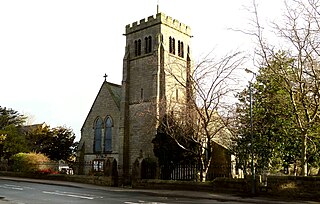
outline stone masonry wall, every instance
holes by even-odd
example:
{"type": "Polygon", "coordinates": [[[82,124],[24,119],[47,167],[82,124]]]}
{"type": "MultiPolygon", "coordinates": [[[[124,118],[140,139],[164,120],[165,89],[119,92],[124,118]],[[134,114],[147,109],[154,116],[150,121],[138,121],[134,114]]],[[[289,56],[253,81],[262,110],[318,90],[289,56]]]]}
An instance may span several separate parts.
{"type": "Polygon", "coordinates": [[[123,149],[120,157],[123,163],[129,164],[128,170],[123,171],[129,173],[133,164],[138,158],[140,162],[144,158],[154,158],[152,140],[155,136],[158,122],[156,118],[160,111],[167,111],[161,107],[160,101],[166,97],[171,101],[171,96],[175,93],[177,88],[181,98],[185,98],[185,92],[181,87],[177,87],[172,77],[164,74],[166,65],[170,65],[170,67],[178,73],[185,72],[180,66],[175,66],[172,64],[181,64],[184,69],[186,66],[186,61],[191,35],[191,31],[189,27],[159,12],[158,14],[126,26],[126,53],[124,58],[123,77],[122,85],[125,89],[123,90],[121,106],[121,114],[120,137],[123,142],[120,145],[123,149]],[[176,38],[175,50],[176,48],[176,55],[168,54],[169,50],[169,37],[176,38]],[[184,57],[178,56],[178,41],[184,42],[184,57]],[[147,45],[145,39],[151,37],[151,52],[145,52],[147,45]],[[137,54],[138,47],[136,42],[141,42],[141,54],[137,54]]]}
{"type": "MultiPolygon", "coordinates": [[[[103,158],[110,157],[118,159],[119,147],[119,140],[118,136],[119,126],[119,117],[120,113],[119,108],[113,99],[111,95],[107,86],[111,86],[106,82],[104,82],[101,87],[99,92],[89,112],[87,117],[81,130],[81,138],[79,147],[82,147],[83,143],[85,146],[85,162],[89,162],[97,158],[103,158]],[[102,118],[104,123],[107,116],[111,116],[113,124],[112,131],[112,153],[105,154],[103,153],[98,155],[93,152],[94,136],[94,125],[96,120],[98,116],[102,118]]],[[[102,141],[104,141],[105,129],[102,129],[102,141]]],[[[88,173],[88,168],[86,168],[85,173],[88,173]]]]}

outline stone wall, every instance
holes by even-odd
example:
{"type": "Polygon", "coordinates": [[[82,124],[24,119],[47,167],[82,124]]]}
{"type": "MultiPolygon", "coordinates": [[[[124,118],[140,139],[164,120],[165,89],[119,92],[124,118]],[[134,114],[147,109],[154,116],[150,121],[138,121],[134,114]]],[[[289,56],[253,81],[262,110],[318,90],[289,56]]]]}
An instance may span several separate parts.
{"type": "Polygon", "coordinates": [[[320,177],[314,177],[308,176],[310,177],[292,176],[268,176],[267,179],[267,189],[263,189],[261,193],[278,196],[284,196],[294,198],[311,198],[316,197],[320,199],[320,177]]]}
{"type": "Polygon", "coordinates": [[[240,193],[247,194],[250,190],[250,184],[247,180],[243,179],[218,178],[211,182],[204,182],[182,181],[159,180],[140,180],[132,184],[133,188],[150,189],[155,189],[176,190],[180,190],[201,191],[213,192],[228,193],[237,193],[242,194],[240,193]]]}
{"type": "Polygon", "coordinates": [[[65,175],[61,174],[53,175],[40,175],[27,173],[13,172],[6,172],[0,171],[0,176],[18,177],[22,178],[41,179],[52,180],[65,181],[90,184],[105,186],[116,186],[117,183],[113,181],[111,176],[108,177],[104,176],[100,176],[70,175],[65,175]]]}
{"type": "MultiPolygon", "coordinates": [[[[256,193],[255,195],[271,197],[282,197],[294,200],[295,199],[308,199],[313,200],[320,201],[320,177],[305,177],[283,176],[268,176],[268,183],[267,187],[259,185],[257,182],[256,189],[256,193]]],[[[202,182],[178,181],[156,180],[141,180],[136,182],[132,184],[134,188],[156,189],[189,190],[206,191],[210,192],[229,193],[234,193],[246,195],[251,195],[251,182],[250,178],[246,179],[218,178],[211,182],[200,183],[202,182]]]]}

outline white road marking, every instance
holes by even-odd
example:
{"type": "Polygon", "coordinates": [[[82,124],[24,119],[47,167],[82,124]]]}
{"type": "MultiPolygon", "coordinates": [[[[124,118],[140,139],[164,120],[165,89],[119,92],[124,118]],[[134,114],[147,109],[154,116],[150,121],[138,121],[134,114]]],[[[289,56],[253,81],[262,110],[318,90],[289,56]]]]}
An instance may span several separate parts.
{"type": "Polygon", "coordinates": [[[35,188],[24,186],[22,187],[25,189],[29,189],[33,190],[35,188]]]}
{"type": "Polygon", "coordinates": [[[126,204],[140,204],[144,203],[145,204],[165,204],[167,203],[153,202],[148,202],[139,200],[138,202],[132,202],[128,201],[123,203],[126,204]]]}
{"type": "Polygon", "coordinates": [[[0,188],[9,189],[22,191],[24,189],[22,188],[10,186],[0,186],[0,188]]]}
{"type": "Polygon", "coordinates": [[[103,198],[103,197],[90,194],[85,194],[73,192],[63,191],[57,191],[59,190],[55,191],[55,192],[63,194],[70,194],[83,196],[97,198],[103,198]]]}
{"type": "Polygon", "coordinates": [[[80,198],[85,199],[92,200],[95,198],[91,197],[85,196],[80,195],[68,194],[63,193],[55,192],[42,191],[42,193],[56,195],[71,197],[80,198]]]}
{"type": "Polygon", "coordinates": [[[35,189],[27,186],[24,186],[14,185],[8,184],[4,184],[5,186],[13,188],[17,188],[22,189],[20,188],[25,189],[35,189]]]}
{"type": "Polygon", "coordinates": [[[20,187],[22,186],[8,184],[4,184],[5,186],[14,187],[20,187]]]}

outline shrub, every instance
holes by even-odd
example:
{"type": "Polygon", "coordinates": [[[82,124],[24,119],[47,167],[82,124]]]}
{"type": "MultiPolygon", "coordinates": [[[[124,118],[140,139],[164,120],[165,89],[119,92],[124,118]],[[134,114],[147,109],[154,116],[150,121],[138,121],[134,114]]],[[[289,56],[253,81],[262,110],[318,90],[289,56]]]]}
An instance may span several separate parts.
{"type": "Polygon", "coordinates": [[[56,174],[60,174],[58,172],[51,169],[52,168],[49,168],[45,169],[40,169],[35,172],[37,174],[41,175],[56,174]]]}
{"type": "Polygon", "coordinates": [[[13,163],[13,171],[20,172],[29,172],[33,173],[39,170],[44,169],[48,169],[47,164],[49,162],[49,158],[42,154],[34,153],[19,153],[12,156],[11,159],[13,163]]]}

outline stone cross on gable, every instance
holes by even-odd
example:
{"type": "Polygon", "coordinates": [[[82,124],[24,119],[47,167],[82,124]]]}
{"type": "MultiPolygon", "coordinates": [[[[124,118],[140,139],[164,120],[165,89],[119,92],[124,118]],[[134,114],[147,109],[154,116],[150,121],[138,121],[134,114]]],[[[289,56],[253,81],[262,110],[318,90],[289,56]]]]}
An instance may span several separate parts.
{"type": "Polygon", "coordinates": [[[107,76],[105,72],[105,75],[102,77],[104,77],[104,81],[106,81],[106,79],[108,76],[108,74],[107,76]]]}

